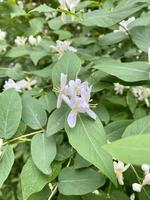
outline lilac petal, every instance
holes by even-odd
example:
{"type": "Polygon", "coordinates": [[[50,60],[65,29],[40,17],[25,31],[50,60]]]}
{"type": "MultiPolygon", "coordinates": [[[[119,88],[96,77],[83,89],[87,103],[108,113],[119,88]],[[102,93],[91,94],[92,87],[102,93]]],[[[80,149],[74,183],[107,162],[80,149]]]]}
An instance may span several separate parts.
{"type": "Polygon", "coordinates": [[[68,116],[67,121],[70,128],[74,128],[76,124],[77,118],[77,112],[71,111],[68,116]]]}
{"type": "Polygon", "coordinates": [[[67,75],[63,73],[61,73],[61,88],[64,88],[67,82],[67,75]]]}
{"type": "Polygon", "coordinates": [[[58,110],[61,106],[62,102],[62,95],[60,95],[62,94],[58,95],[57,102],[57,108],[58,110]]]}
{"type": "Polygon", "coordinates": [[[86,110],[86,112],[92,119],[96,120],[96,113],[89,108],[86,110]]]}
{"type": "Polygon", "coordinates": [[[71,100],[68,98],[69,97],[62,94],[62,98],[65,103],[70,107],[71,107],[71,100]]]}

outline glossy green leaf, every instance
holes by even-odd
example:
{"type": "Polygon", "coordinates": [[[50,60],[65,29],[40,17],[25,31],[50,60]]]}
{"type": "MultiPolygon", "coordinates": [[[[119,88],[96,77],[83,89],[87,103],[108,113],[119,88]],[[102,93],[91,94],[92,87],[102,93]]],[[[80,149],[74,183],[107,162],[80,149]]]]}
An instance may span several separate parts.
{"type": "Polygon", "coordinates": [[[7,139],[11,138],[15,133],[16,132],[20,122],[21,121],[22,109],[21,99],[19,95],[15,90],[11,89],[4,91],[0,96],[0,137],[7,139]]]}

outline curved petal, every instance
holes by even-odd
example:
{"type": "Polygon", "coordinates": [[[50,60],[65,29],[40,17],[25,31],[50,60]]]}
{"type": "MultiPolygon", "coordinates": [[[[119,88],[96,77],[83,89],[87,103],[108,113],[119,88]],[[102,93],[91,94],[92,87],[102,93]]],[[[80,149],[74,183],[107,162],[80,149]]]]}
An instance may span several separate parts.
{"type": "Polygon", "coordinates": [[[70,128],[74,128],[76,124],[77,118],[77,112],[71,111],[68,116],[67,121],[70,128]]]}
{"type": "Polygon", "coordinates": [[[92,119],[96,120],[96,113],[89,108],[86,110],[86,112],[92,119]]]}
{"type": "Polygon", "coordinates": [[[57,100],[57,108],[58,110],[61,106],[62,102],[62,96],[63,95],[59,94],[57,100]]]}

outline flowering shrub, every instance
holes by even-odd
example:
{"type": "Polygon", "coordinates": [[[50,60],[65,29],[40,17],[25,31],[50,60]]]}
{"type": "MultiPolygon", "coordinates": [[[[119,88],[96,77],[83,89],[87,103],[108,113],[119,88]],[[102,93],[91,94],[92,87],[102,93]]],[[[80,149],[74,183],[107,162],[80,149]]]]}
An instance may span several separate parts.
{"type": "Polygon", "coordinates": [[[150,0],[107,0],[99,1],[73,0],[33,1],[0,0],[0,85],[1,89],[0,100],[0,200],[104,200],[108,199],[115,200],[150,200],[150,84],[150,0]]]}

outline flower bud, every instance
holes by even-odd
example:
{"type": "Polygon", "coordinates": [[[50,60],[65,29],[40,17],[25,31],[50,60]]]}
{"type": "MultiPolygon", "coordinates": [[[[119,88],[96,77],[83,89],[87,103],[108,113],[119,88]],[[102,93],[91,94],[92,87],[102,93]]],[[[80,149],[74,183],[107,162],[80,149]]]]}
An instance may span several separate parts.
{"type": "Polygon", "coordinates": [[[150,185],[150,173],[148,173],[145,177],[143,181],[143,185],[150,185]]]}
{"type": "Polygon", "coordinates": [[[142,189],[142,185],[137,183],[133,183],[135,184],[132,184],[132,187],[133,191],[137,192],[141,192],[142,189]]]}

